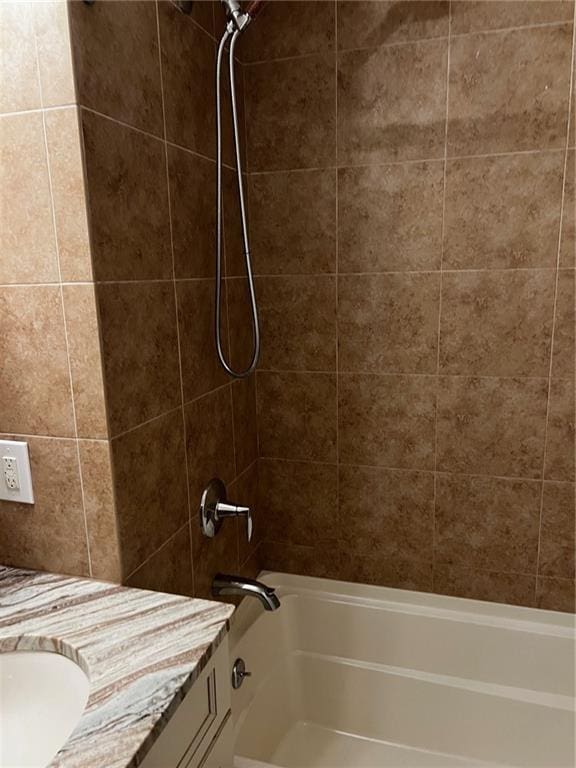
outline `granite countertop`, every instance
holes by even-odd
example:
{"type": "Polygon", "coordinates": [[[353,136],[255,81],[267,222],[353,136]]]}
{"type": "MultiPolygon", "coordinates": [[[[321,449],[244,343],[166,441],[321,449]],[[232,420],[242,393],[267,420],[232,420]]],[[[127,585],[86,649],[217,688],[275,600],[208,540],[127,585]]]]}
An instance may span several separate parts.
{"type": "Polygon", "coordinates": [[[69,739],[50,764],[52,768],[130,768],[139,764],[225,635],[234,606],[214,602],[123,587],[94,580],[0,567],[0,651],[39,650],[58,652],[77,662],[89,677],[90,693],[84,713],[69,739]]]}

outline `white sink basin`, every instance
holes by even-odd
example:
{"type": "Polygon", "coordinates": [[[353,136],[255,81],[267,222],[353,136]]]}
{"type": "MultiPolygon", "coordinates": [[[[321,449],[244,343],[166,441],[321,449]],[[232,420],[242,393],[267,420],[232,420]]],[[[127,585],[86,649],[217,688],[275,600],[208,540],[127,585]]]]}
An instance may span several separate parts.
{"type": "Polygon", "coordinates": [[[89,690],[89,681],[82,669],[72,661],[58,653],[28,651],[0,653],[0,768],[43,768],[48,765],[60,748],[64,745],[80,718],[87,702],[89,690]]]}

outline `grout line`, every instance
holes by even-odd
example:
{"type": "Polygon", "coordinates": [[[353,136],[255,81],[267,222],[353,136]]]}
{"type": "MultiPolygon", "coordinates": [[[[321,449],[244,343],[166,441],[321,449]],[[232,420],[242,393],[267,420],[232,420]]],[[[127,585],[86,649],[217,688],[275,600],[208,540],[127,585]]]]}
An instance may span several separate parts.
{"type": "MultiPolygon", "coordinates": [[[[563,183],[560,204],[560,212],[558,234],[556,264],[556,278],[555,282],[552,321],[552,334],[551,338],[548,377],[548,385],[542,466],[542,477],[544,481],[548,446],[550,411],[552,395],[553,362],[554,358],[554,341],[556,333],[558,286],[559,282],[559,268],[561,253],[564,206],[568,165],[571,109],[574,96],[574,66],[576,58],[576,3],[573,12],[575,22],[573,28],[571,66],[569,83],[568,104],[568,116],[566,130],[563,183]]],[[[537,557],[536,562],[536,577],[538,578],[540,566],[543,510],[544,506],[544,492],[545,486],[543,481],[541,491],[539,521],[537,557]]],[[[534,598],[537,602],[537,592],[534,598]]]]}
{"type": "MultiPolygon", "coordinates": [[[[385,371],[338,370],[278,369],[258,368],[259,373],[274,374],[283,374],[300,375],[298,374],[328,376],[332,375],[389,378],[402,378],[453,379],[481,380],[528,381],[537,381],[542,382],[547,381],[547,376],[493,375],[460,374],[442,373],[420,373],[385,371]]],[[[557,377],[566,381],[571,381],[570,377],[557,377]]]]}
{"type": "Polygon", "coordinates": [[[450,32],[450,25],[448,34],[404,40],[398,40],[377,45],[370,45],[338,49],[337,39],[333,48],[324,48],[315,51],[289,56],[271,58],[244,62],[244,66],[251,67],[302,60],[313,57],[326,56],[332,52],[339,56],[345,54],[349,54],[365,52],[376,52],[393,48],[447,41],[452,37],[457,39],[469,37],[503,34],[519,31],[527,31],[535,29],[544,29],[571,25],[573,21],[567,20],[555,21],[491,29],[482,29],[456,33],[450,32]]]}
{"type": "Polygon", "coordinates": [[[158,48],[160,85],[161,94],[163,129],[164,137],[163,142],[164,148],[166,181],[168,205],[170,241],[170,248],[172,263],[172,278],[176,331],[180,388],[180,407],[182,418],[182,423],[184,446],[183,454],[187,504],[188,508],[188,524],[190,551],[190,568],[193,594],[195,594],[195,580],[191,522],[192,516],[188,463],[188,446],[185,411],[184,406],[184,390],[179,317],[178,312],[178,300],[176,282],[174,246],[173,237],[172,206],[170,182],[167,135],[166,128],[166,119],[165,98],[161,43],[159,9],[158,0],[155,2],[158,48]]]}
{"type": "MultiPolygon", "coordinates": [[[[385,160],[363,163],[345,163],[329,164],[322,166],[316,166],[293,168],[283,168],[268,170],[251,171],[251,175],[260,176],[279,174],[329,171],[335,168],[339,170],[381,167],[390,167],[408,165],[417,165],[437,163],[444,163],[444,155],[440,156],[432,156],[412,159],[392,160],[385,160]]],[[[450,163],[455,161],[512,157],[517,156],[558,153],[565,151],[563,146],[556,147],[546,147],[512,151],[454,155],[448,155],[446,160],[450,163]]]]}
{"type": "Polygon", "coordinates": [[[139,423],[136,425],[116,434],[111,435],[110,442],[117,440],[146,426],[158,420],[173,414],[183,407],[180,405],[170,409],[139,423]]]}
{"type": "Polygon", "coordinates": [[[445,118],[443,179],[440,264],[439,295],[438,301],[437,346],[435,388],[434,431],[434,471],[432,517],[432,590],[435,586],[436,550],[437,546],[436,539],[437,487],[438,453],[439,402],[440,390],[441,350],[441,331],[444,259],[446,214],[446,191],[447,177],[449,113],[451,49],[452,0],[448,4],[448,30],[446,72],[446,95],[445,118]]]}
{"type": "MultiPolygon", "coordinates": [[[[338,274],[341,278],[352,277],[365,277],[395,275],[402,276],[447,274],[460,274],[477,273],[482,274],[528,272],[574,272],[574,267],[537,266],[533,267],[518,267],[508,268],[504,267],[486,268],[441,269],[361,271],[337,272],[328,272],[268,273],[255,274],[255,279],[307,278],[311,277],[322,278],[333,278],[338,274]]],[[[163,278],[87,281],[65,281],[18,283],[0,283],[0,288],[20,288],[88,285],[121,285],[144,284],[183,283],[213,282],[214,276],[163,278]]],[[[238,280],[245,280],[245,276],[237,275],[230,275],[223,278],[227,281],[238,280]]]]}
{"type": "MultiPolygon", "coordinates": [[[[335,361],[336,373],[339,368],[339,339],[340,335],[339,324],[339,206],[338,171],[334,170],[335,194],[335,270],[336,276],[334,281],[335,287],[335,361]]],[[[339,378],[336,374],[335,383],[336,429],[335,449],[336,461],[336,519],[340,520],[340,473],[339,469],[340,461],[340,418],[339,395],[339,378]]],[[[335,93],[335,155],[337,160],[339,155],[338,136],[338,0],[334,0],[334,71],[335,93]]],[[[341,558],[340,551],[336,557],[341,558]]]]}
{"type": "Polygon", "coordinates": [[[28,115],[33,114],[39,114],[45,112],[49,112],[73,108],[79,106],[75,103],[65,103],[60,105],[42,106],[25,110],[17,110],[4,112],[0,113],[0,119],[5,117],[9,118],[11,117],[28,115]]]}
{"type": "Polygon", "coordinates": [[[507,475],[467,472],[440,469],[416,467],[401,467],[388,465],[346,461],[326,461],[307,459],[297,459],[278,456],[261,456],[263,461],[297,464],[306,464],[332,467],[336,469],[340,467],[371,469],[383,472],[406,473],[416,473],[442,477],[453,477],[466,478],[487,479],[511,482],[536,483],[540,484],[545,483],[575,486],[574,481],[560,481],[544,480],[540,477],[507,475]]]}
{"type": "MultiPolygon", "coordinates": [[[[84,105],[78,105],[78,108],[82,111],[89,113],[117,124],[127,129],[132,130],[151,139],[161,142],[168,146],[172,147],[211,163],[215,164],[215,159],[201,153],[197,151],[171,141],[165,138],[109,115],[84,105]]],[[[222,163],[229,170],[235,170],[232,166],[222,163]]],[[[163,117],[165,112],[164,103],[163,99],[163,117]]],[[[163,83],[161,87],[163,92],[163,83]]],[[[165,123],[165,117],[163,119],[165,123]]]]}
{"type": "MultiPolygon", "coordinates": [[[[509,268],[503,267],[491,268],[435,269],[407,270],[389,270],[357,272],[351,271],[341,272],[315,272],[309,273],[305,272],[293,273],[256,273],[254,277],[258,279],[315,277],[318,278],[331,278],[338,274],[342,277],[363,277],[396,275],[400,276],[423,275],[452,274],[471,273],[490,274],[494,273],[537,272],[556,272],[556,267],[536,266],[538,267],[517,267],[509,268]]],[[[177,278],[177,281],[190,281],[209,280],[214,278],[201,278],[177,278]]],[[[245,279],[243,276],[231,275],[226,280],[236,280],[245,279]]],[[[563,267],[564,271],[575,270],[571,267],[563,267]]],[[[131,281],[135,282],[147,282],[145,281],[131,281]]]]}
{"type": "Polygon", "coordinates": [[[172,534],[155,550],[148,556],[135,568],[126,575],[122,577],[122,583],[124,584],[136,573],[147,564],[169,544],[188,526],[188,522],[182,525],[172,534]]]}
{"type": "MultiPolygon", "coordinates": [[[[81,495],[84,532],[88,566],[88,575],[92,578],[93,572],[87,516],[84,483],[82,468],[74,387],[70,354],[70,346],[66,315],[60,258],[60,253],[55,210],[54,193],[50,154],[48,144],[46,121],[44,108],[42,109],[42,125],[48,182],[51,206],[52,227],[57,261],[60,299],[68,370],[68,376],[74,431],[74,436],[81,495]]],[[[37,33],[34,29],[34,41],[37,73],[41,105],[44,105],[42,82],[40,71],[37,33]]]]}

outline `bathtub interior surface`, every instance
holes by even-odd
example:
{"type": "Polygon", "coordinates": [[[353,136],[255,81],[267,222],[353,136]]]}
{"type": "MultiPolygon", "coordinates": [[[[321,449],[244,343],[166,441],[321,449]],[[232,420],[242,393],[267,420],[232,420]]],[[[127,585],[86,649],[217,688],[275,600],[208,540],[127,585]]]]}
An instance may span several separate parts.
{"type": "Polygon", "coordinates": [[[269,574],[263,579],[276,587],[283,603],[279,612],[265,613],[245,600],[238,611],[230,633],[234,655],[243,657],[252,674],[232,697],[238,767],[274,765],[288,768],[383,768],[393,766],[513,765],[550,767],[574,766],[574,622],[568,615],[377,587],[366,587],[304,577],[269,574]]]}

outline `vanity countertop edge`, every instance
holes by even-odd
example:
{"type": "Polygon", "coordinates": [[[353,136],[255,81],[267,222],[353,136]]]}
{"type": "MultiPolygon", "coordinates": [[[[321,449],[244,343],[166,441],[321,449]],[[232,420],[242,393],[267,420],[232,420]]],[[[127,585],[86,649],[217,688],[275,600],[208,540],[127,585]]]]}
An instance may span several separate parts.
{"type": "Polygon", "coordinates": [[[90,694],[82,716],[67,742],[50,763],[50,768],[132,768],[139,765],[226,634],[234,609],[232,605],[177,595],[142,590],[90,579],[0,566],[0,652],[23,650],[40,650],[60,653],[76,662],[90,678],[90,694]]]}

